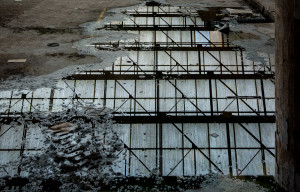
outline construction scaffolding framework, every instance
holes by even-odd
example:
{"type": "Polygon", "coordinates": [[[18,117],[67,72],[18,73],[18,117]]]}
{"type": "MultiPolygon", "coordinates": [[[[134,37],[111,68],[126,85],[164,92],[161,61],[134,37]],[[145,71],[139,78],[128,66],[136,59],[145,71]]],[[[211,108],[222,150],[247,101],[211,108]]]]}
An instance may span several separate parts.
{"type": "MultiPolygon", "coordinates": [[[[212,172],[217,172],[232,176],[249,175],[273,175],[275,168],[275,115],[274,76],[274,55],[262,54],[266,60],[264,64],[248,60],[244,49],[229,42],[228,36],[218,31],[208,23],[202,21],[195,9],[169,6],[148,6],[126,11],[130,18],[124,22],[107,24],[104,30],[125,30],[139,35],[138,39],[129,41],[99,42],[89,45],[101,50],[130,50],[129,55],[117,58],[113,65],[102,70],[80,72],[63,78],[56,89],[44,88],[33,91],[1,91],[0,96],[1,113],[2,123],[0,133],[0,163],[3,164],[21,159],[23,155],[30,154],[40,150],[43,144],[40,140],[40,135],[38,122],[32,123],[34,119],[25,120],[25,124],[18,125],[10,124],[25,113],[44,112],[57,112],[70,108],[76,108],[80,104],[92,103],[94,105],[112,109],[112,119],[116,122],[114,129],[124,143],[125,153],[120,153],[119,159],[122,163],[114,166],[113,170],[125,176],[147,176],[158,168],[160,176],[196,176],[212,172]]],[[[0,171],[1,176],[19,174],[23,171],[15,167],[8,167],[0,171]]]]}

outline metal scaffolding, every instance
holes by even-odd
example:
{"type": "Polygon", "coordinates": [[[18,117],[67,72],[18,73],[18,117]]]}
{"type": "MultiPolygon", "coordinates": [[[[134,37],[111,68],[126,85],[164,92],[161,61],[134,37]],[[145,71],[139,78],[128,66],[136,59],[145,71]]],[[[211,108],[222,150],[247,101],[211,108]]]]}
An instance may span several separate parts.
{"type": "MultiPolygon", "coordinates": [[[[21,94],[13,91],[1,93],[0,104],[7,104],[7,108],[1,110],[2,123],[6,128],[1,127],[0,140],[15,126],[6,126],[16,118],[22,117],[23,113],[33,112],[38,109],[42,111],[53,112],[61,110],[63,105],[70,107],[79,102],[84,103],[95,103],[113,110],[113,119],[119,124],[115,125],[124,144],[125,155],[120,154],[120,159],[124,158],[122,165],[113,169],[127,176],[142,176],[149,175],[157,167],[161,176],[195,176],[211,172],[218,172],[232,176],[243,175],[272,175],[274,171],[274,132],[275,128],[274,89],[274,64],[270,55],[266,55],[268,61],[266,65],[247,60],[244,49],[228,42],[228,38],[219,32],[220,41],[213,41],[214,28],[201,21],[194,11],[190,10],[190,15],[183,15],[175,11],[170,7],[153,6],[125,12],[132,18],[127,22],[115,25],[111,24],[106,25],[105,30],[130,30],[135,31],[139,34],[146,32],[152,36],[151,41],[115,42],[100,42],[90,45],[101,50],[130,50],[129,56],[122,56],[115,61],[114,65],[105,69],[81,72],[65,77],[60,83],[61,89],[47,89],[25,92],[21,94]],[[178,17],[183,24],[174,24],[178,17]],[[182,41],[183,37],[191,41],[182,41]],[[213,32],[205,35],[204,31],[213,32]]],[[[39,150],[29,148],[25,145],[5,148],[0,144],[0,152],[20,152],[21,157],[25,151],[39,150]]],[[[28,139],[25,132],[30,131],[30,127],[22,124],[22,140],[28,139]]]]}

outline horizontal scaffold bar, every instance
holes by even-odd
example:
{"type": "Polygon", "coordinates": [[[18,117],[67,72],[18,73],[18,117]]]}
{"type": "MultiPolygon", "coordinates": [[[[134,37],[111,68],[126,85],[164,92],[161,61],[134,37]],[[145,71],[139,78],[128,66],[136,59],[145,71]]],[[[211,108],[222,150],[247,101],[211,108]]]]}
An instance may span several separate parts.
{"type": "MultiPolygon", "coordinates": [[[[214,27],[210,26],[189,25],[124,25],[119,24],[115,25],[106,25],[105,24],[104,29],[110,30],[124,30],[143,31],[161,31],[159,30],[166,31],[174,31],[178,30],[185,31],[196,31],[194,30],[203,31],[214,31],[215,29],[214,27]]],[[[96,28],[99,30],[103,29],[104,28],[96,28]]]]}
{"type": "MultiPolygon", "coordinates": [[[[149,13],[145,12],[141,12],[135,13],[126,12],[124,13],[130,16],[137,17],[187,17],[187,15],[186,15],[182,13],[174,12],[163,13],[147,12],[149,13]]],[[[198,13],[192,13],[188,15],[188,17],[199,17],[198,13]]]]}
{"type": "MultiPolygon", "coordinates": [[[[123,74],[126,73],[133,73],[132,71],[128,72],[124,71],[120,72],[122,74],[112,74],[114,73],[118,73],[119,72],[118,71],[111,72],[107,71],[103,72],[99,72],[99,74],[76,74],[65,77],[64,79],[69,80],[151,80],[156,79],[160,80],[181,79],[192,79],[190,80],[197,79],[272,79],[274,78],[274,74],[262,74],[258,73],[248,74],[158,74],[154,71],[153,74],[142,74],[144,73],[139,71],[139,74],[123,74]]],[[[147,71],[148,72],[143,71],[146,73],[152,73],[147,71]]],[[[191,73],[198,73],[196,72],[188,72],[191,73]]]]}
{"type": "Polygon", "coordinates": [[[232,116],[228,117],[224,116],[172,116],[162,115],[158,115],[156,116],[115,116],[114,115],[113,120],[121,124],[142,124],[149,123],[147,124],[156,123],[275,123],[275,116],[232,116]]]}
{"type": "Polygon", "coordinates": [[[99,50],[104,50],[117,51],[121,50],[138,51],[229,51],[244,50],[243,48],[235,47],[220,47],[222,46],[214,47],[207,47],[197,46],[193,47],[191,46],[187,47],[183,46],[177,46],[171,45],[173,46],[163,46],[165,47],[157,46],[149,47],[137,46],[133,46],[115,47],[108,47],[94,46],[99,50]]]}
{"type": "MultiPolygon", "coordinates": [[[[275,123],[275,116],[228,116],[224,115],[220,116],[182,116],[169,116],[164,113],[158,113],[154,116],[145,115],[141,116],[112,116],[112,120],[120,124],[146,124],[167,123],[275,123]]],[[[14,121],[18,119],[23,118],[21,116],[19,117],[3,117],[0,119],[0,123],[5,124],[9,124],[14,121]]],[[[42,120],[33,117],[32,119],[28,118],[24,121],[35,123],[40,123],[42,120]]],[[[72,118],[85,118],[87,117],[76,116],[72,118]]]]}

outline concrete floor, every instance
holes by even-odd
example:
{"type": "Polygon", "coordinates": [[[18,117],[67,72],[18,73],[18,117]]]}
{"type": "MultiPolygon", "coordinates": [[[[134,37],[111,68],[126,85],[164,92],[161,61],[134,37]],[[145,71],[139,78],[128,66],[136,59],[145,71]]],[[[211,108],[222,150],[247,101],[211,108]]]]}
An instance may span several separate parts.
{"type": "MultiPolygon", "coordinates": [[[[77,0],[70,1],[64,0],[57,1],[49,0],[26,0],[20,1],[6,0],[2,0],[0,6],[0,78],[2,81],[6,79],[23,81],[22,77],[47,75],[69,66],[82,65],[89,63],[100,63],[101,59],[94,56],[84,55],[79,54],[73,44],[75,42],[88,37],[82,34],[79,25],[91,21],[96,21],[103,10],[107,9],[104,16],[110,15],[109,10],[112,8],[128,6],[139,4],[145,1],[139,0],[110,1],[108,0],[88,0],[84,2],[77,0]],[[27,59],[27,63],[7,63],[8,59],[27,59]],[[59,47],[50,47],[46,45],[50,43],[59,43],[59,47]]],[[[246,5],[243,0],[232,0],[228,1],[218,0],[205,0],[199,1],[189,0],[184,2],[177,0],[173,1],[167,0],[163,0],[162,3],[171,3],[175,5],[186,5],[193,6],[197,8],[208,7],[238,7],[246,5]]],[[[7,89],[7,85],[12,86],[14,85],[0,82],[0,87],[7,89]]],[[[52,78],[47,76],[42,78],[50,81],[52,78]]],[[[27,87],[26,83],[22,83],[22,88],[27,87]]],[[[47,86],[48,82],[44,81],[43,86],[47,86]]]]}
{"type": "Polygon", "coordinates": [[[0,78],[4,79],[12,75],[43,75],[51,73],[59,69],[72,65],[79,65],[87,63],[99,62],[99,58],[88,56],[78,54],[76,49],[72,48],[73,42],[87,37],[82,35],[79,26],[80,24],[91,21],[96,21],[104,8],[110,9],[110,8],[134,5],[143,2],[138,0],[113,1],[105,0],[100,1],[96,0],[88,0],[83,3],[79,0],[71,1],[64,0],[60,1],[44,0],[26,0],[22,1],[2,0],[0,6],[0,39],[1,43],[0,48],[0,78]],[[27,62],[23,64],[8,64],[7,59],[17,59],[19,58],[26,58],[27,62]],[[49,43],[58,43],[61,45],[54,48],[46,46],[49,43]]]}

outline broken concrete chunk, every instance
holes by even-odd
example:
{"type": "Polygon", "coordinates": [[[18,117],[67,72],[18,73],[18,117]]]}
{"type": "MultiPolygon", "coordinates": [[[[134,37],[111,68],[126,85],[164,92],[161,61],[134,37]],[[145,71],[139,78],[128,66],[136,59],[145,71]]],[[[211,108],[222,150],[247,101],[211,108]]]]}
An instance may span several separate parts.
{"type": "Polygon", "coordinates": [[[75,129],[79,127],[78,126],[74,124],[66,122],[67,123],[63,123],[55,125],[49,128],[54,132],[70,132],[70,131],[75,129]]]}
{"type": "Polygon", "coordinates": [[[226,12],[231,15],[236,15],[251,16],[253,14],[252,10],[248,9],[238,9],[226,8],[226,12]]]}
{"type": "Polygon", "coordinates": [[[228,34],[230,31],[229,25],[227,22],[225,25],[221,27],[218,31],[223,32],[223,33],[228,34]]]}
{"type": "Polygon", "coordinates": [[[28,60],[26,59],[12,59],[8,60],[8,63],[24,63],[28,60]]]}
{"type": "Polygon", "coordinates": [[[109,23],[107,24],[115,25],[119,25],[123,23],[120,21],[112,21],[109,23]]]}

